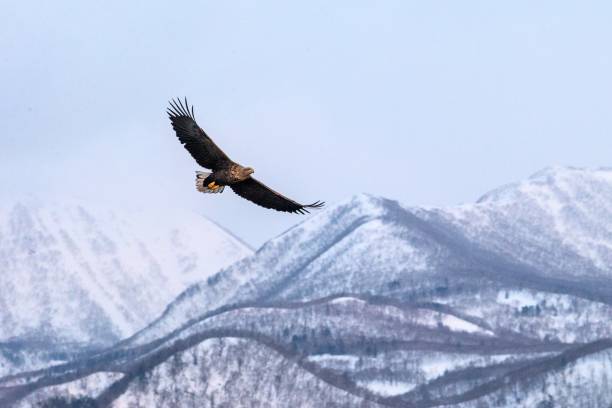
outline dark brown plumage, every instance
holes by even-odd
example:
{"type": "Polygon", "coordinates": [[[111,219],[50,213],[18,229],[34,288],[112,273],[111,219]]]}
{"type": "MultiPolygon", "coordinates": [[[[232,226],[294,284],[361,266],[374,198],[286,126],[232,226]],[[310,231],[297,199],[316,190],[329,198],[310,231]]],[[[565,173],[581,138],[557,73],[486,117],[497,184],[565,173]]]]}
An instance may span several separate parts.
{"type": "Polygon", "coordinates": [[[186,98],[184,103],[180,100],[174,100],[170,102],[170,107],[167,111],[173,127],[179,140],[200,166],[212,170],[212,173],[197,172],[196,186],[199,191],[206,193],[221,193],[225,186],[229,186],[238,195],[256,204],[269,209],[292,213],[309,213],[308,209],[315,209],[323,207],[324,203],[318,201],[312,204],[304,205],[296,202],[271,189],[250,176],[255,171],[248,167],[244,167],[232,161],[213,141],[196,122],[193,107],[189,108],[186,98]]]}

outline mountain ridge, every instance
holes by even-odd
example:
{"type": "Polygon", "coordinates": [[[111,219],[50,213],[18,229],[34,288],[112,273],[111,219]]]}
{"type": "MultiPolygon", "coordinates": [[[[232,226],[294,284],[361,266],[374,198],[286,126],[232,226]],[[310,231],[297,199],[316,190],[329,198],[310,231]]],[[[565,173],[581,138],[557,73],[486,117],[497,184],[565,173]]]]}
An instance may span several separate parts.
{"type": "Polygon", "coordinates": [[[480,202],[450,208],[408,207],[395,201],[362,194],[324,210],[269,241],[254,253],[181,292],[159,317],[142,330],[107,349],[57,366],[0,379],[0,399],[6,403],[43,402],[56,395],[85,396],[110,407],[123,405],[238,406],[246,399],[254,402],[290,400],[301,406],[428,407],[447,405],[475,408],[483,406],[607,406],[612,400],[605,381],[612,372],[612,330],[610,326],[612,274],[603,265],[612,236],[612,196],[612,171],[553,167],[493,194],[480,202]],[[87,382],[91,376],[111,376],[113,382],[102,389],[87,382]],[[569,228],[573,236],[562,235],[558,226],[569,228]]]}
{"type": "MultiPolygon", "coordinates": [[[[329,208],[323,213],[317,214],[263,245],[255,254],[219,272],[204,282],[190,287],[165,309],[164,316],[180,308],[181,302],[185,302],[187,315],[195,315],[209,304],[214,308],[231,301],[232,296],[239,296],[235,301],[249,297],[248,292],[254,293],[250,299],[260,299],[277,295],[284,282],[293,282],[298,275],[309,282],[308,272],[332,246],[342,245],[344,239],[371,222],[383,222],[390,231],[387,236],[402,234],[413,240],[414,244],[405,240],[386,242],[385,252],[394,245],[406,254],[429,239],[435,243],[428,255],[419,254],[411,267],[417,274],[423,274],[423,255],[427,258],[425,269],[430,268],[427,278],[443,282],[448,279],[477,274],[488,280],[509,282],[517,286],[524,285],[557,293],[570,293],[593,300],[612,303],[612,281],[591,262],[572,250],[565,251],[565,257],[578,267],[586,265],[584,271],[595,271],[589,275],[567,275],[566,266],[557,264],[556,254],[552,254],[542,263],[540,259],[527,258],[488,246],[474,238],[484,227],[471,232],[465,227],[466,217],[485,217],[491,215],[479,211],[490,211],[491,203],[478,203],[451,208],[418,208],[404,206],[394,201],[363,193],[329,208]],[[453,267],[451,275],[437,277],[435,263],[453,267]],[[283,253],[291,253],[309,253],[308,259],[287,259],[283,253]],[[190,313],[187,303],[191,297],[195,298],[198,293],[203,293],[190,313]],[[307,247],[311,241],[319,244],[316,250],[309,252],[307,247]],[[311,232],[319,228],[326,236],[313,236],[311,232]],[[264,292],[255,294],[255,285],[265,286],[264,292]],[[266,275],[274,278],[273,283],[264,283],[266,275]],[[237,292],[243,291],[243,295],[228,295],[237,292]],[[332,221],[339,225],[327,226],[332,221]],[[267,271],[270,267],[279,272],[267,271]],[[249,280],[251,276],[256,276],[255,280],[249,280]],[[214,300],[221,293],[221,298],[214,300]]],[[[580,176],[589,175],[591,171],[553,167],[536,173],[526,183],[540,183],[554,175],[578,172],[580,176]]],[[[375,287],[359,290],[344,286],[318,295],[340,292],[364,293],[375,287]]],[[[353,264],[367,265],[367,257],[358,254],[345,257],[353,264]]],[[[528,232],[519,231],[518,240],[514,245],[520,249],[528,232]]],[[[502,216],[514,219],[516,211],[510,212],[501,206],[502,216]]],[[[331,269],[343,259],[329,255],[331,269]]],[[[558,237],[548,235],[552,247],[559,246],[558,237]]],[[[612,170],[596,170],[605,174],[612,182],[612,170]]],[[[363,248],[377,256],[385,251],[363,248]]],[[[365,237],[358,242],[372,242],[371,237],[365,237]]],[[[322,268],[327,276],[331,273],[329,267],[322,268]]],[[[608,192],[612,204],[612,184],[608,192]]],[[[500,223],[487,227],[493,231],[500,223]]],[[[390,276],[388,272],[380,271],[379,275],[390,276]]],[[[523,183],[512,184],[514,190],[523,183]]],[[[608,237],[612,246],[612,230],[608,237]]],[[[397,281],[391,278],[388,283],[393,284],[397,281]]],[[[398,270],[399,276],[407,274],[398,270]]],[[[535,244],[533,251],[540,250],[535,244]]],[[[529,226],[530,219],[523,222],[529,226]]],[[[504,245],[513,245],[505,240],[504,245]]]]}
{"type": "Polygon", "coordinates": [[[108,346],[140,329],[161,312],[167,303],[190,284],[207,277],[218,269],[252,253],[248,247],[203,217],[178,210],[163,216],[156,210],[124,211],[71,199],[59,202],[29,197],[4,204],[0,210],[0,283],[4,289],[0,295],[0,323],[3,328],[0,341],[15,350],[20,345],[33,351],[29,344],[45,342],[49,348],[57,351],[108,346]]]}

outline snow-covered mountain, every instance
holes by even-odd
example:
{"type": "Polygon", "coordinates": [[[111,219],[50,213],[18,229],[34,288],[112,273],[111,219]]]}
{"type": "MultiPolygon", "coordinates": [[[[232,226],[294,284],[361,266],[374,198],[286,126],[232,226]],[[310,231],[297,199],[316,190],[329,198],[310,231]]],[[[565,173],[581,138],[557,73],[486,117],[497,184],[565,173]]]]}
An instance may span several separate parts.
{"type": "MultiPolygon", "coordinates": [[[[268,242],[252,256],[244,259],[205,281],[191,287],[169,306],[164,316],[139,335],[146,340],[168,332],[204,312],[228,304],[246,301],[284,299],[302,300],[342,293],[364,293],[397,297],[398,299],[431,300],[433,296],[460,288],[466,293],[484,293],[483,285],[491,289],[508,288],[515,291],[530,290],[551,292],[612,303],[612,262],[605,264],[612,257],[612,170],[603,169],[593,170],[556,167],[544,170],[525,181],[507,186],[487,194],[476,203],[448,208],[405,207],[394,201],[362,194],[316,215],[282,235],[268,242]]],[[[497,296],[497,291],[491,290],[491,296],[497,296]]]]}
{"type": "Polygon", "coordinates": [[[268,405],[366,407],[498,406],[503,407],[596,407],[612,405],[608,378],[612,378],[612,266],[608,262],[612,245],[612,170],[554,167],[545,170],[524,181],[489,192],[476,203],[450,208],[408,207],[384,198],[360,195],[322,211],[265,244],[260,250],[183,291],[148,327],[101,353],[41,371],[24,373],[0,381],[0,403],[27,406],[54,398],[91,398],[103,406],[264,406],[268,405]]]}
{"type": "MultiPolygon", "coordinates": [[[[470,240],[489,250],[525,263],[552,277],[560,276],[577,279],[612,279],[612,169],[589,170],[577,168],[552,167],[543,170],[524,181],[499,188],[483,196],[477,203],[449,209],[442,209],[432,212],[452,223],[470,240]]],[[[419,212],[426,220],[434,219],[426,212],[419,212]]]]}
{"type": "MultiPolygon", "coordinates": [[[[116,348],[92,357],[42,371],[26,373],[0,381],[0,403],[24,407],[34,406],[52,398],[59,398],[58,407],[66,399],[93,399],[101,406],[178,406],[182,407],[247,406],[301,406],[425,407],[465,403],[465,407],[496,406],[533,406],[548,401],[559,407],[605,406],[611,402],[607,381],[611,367],[612,339],[573,343],[539,339],[516,331],[491,327],[485,320],[460,314],[452,308],[435,303],[417,305],[376,297],[336,296],[308,302],[253,304],[220,310],[165,338],[157,339],[140,347],[116,348]]],[[[545,320],[549,310],[531,319],[545,320]]],[[[506,322],[515,320],[510,307],[506,322]]],[[[572,328],[562,327],[554,330],[561,332],[572,328]]]]}
{"type": "Polygon", "coordinates": [[[218,270],[252,253],[247,246],[212,222],[196,214],[175,210],[117,211],[66,200],[53,204],[30,198],[3,207],[0,211],[0,302],[0,342],[45,343],[75,343],[93,346],[107,345],[140,329],[162,312],[167,303],[188,286],[211,275],[218,270]]]}

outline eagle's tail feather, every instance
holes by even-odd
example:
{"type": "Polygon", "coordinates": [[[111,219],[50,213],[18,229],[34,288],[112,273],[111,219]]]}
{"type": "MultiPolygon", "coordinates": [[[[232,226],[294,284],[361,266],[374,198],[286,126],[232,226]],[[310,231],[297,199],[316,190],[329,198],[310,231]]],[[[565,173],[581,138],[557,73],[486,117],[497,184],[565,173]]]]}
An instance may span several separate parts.
{"type": "Polygon", "coordinates": [[[222,193],[224,189],[224,186],[219,186],[215,189],[210,189],[205,183],[206,178],[212,173],[206,172],[196,171],[196,186],[197,190],[203,193],[222,193]]]}

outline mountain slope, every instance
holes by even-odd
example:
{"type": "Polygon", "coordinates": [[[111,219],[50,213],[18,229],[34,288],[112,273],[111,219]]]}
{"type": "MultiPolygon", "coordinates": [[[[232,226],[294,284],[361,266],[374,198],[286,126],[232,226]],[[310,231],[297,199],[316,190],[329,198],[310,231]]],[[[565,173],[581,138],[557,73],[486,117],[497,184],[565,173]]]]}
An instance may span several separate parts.
{"type": "Polygon", "coordinates": [[[495,291],[493,298],[502,290],[531,290],[570,295],[612,304],[612,269],[605,260],[612,259],[612,169],[591,170],[557,167],[547,169],[522,182],[489,193],[476,203],[452,208],[420,208],[404,207],[391,200],[363,195],[329,208],[267,243],[254,254],[185,291],[148,330],[142,333],[143,341],[174,330],[186,322],[223,305],[248,301],[282,299],[293,300],[314,298],[340,293],[362,293],[428,300],[433,296],[459,290],[467,294],[480,292],[484,284],[495,291]]]}
{"type": "Polygon", "coordinates": [[[191,287],[169,306],[162,318],[151,325],[159,329],[151,331],[147,338],[154,338],[162,332],[169,332],[190,319],[224,305],[246,301],[319,297],[340,293],[376,293],[394,289],[394,283],[402,276],[417,280],[419,275],[430,276],[450,258],[450,250],[436,241],[429,230],[416,217],[411,217],[408,224],[395,222],[394,218],[398,210],[402,215],[405,211],[391,201],[362,194],[347,202],[334,206],[302,223],[264,245],[252,256],[246,258],[205,281],[191,287]]]}
{"type": "Polygon", "coordinates": [[[530,265],[549,276],[561,274],[566,277],[576,279],[612,279],[612,169],[601,169],[593,170],[563,167],[551,167],[538,172],[526,180],[499,188],[483,196],[477,203],[451,208],[417,212],[426,219],[431,221],[437,216],[452,223],[469,239],[487,249],[530,265]]]}
{"type": "Polygon", "coordinates": [[[109,343],[134,332],[160,313],[168,302],[189,285],[208,276],[217,270],[251,253],[250,249],[210,221],[195,214],[174,211],[118,212],[66,201],[59,204],[45,203],[31,199],[5,207],[0,213],[0,285],[3,289],[0,293],[0,341],[27,341],[34,339],[39,342],[87,344],[91,346],[109,343]]]}
{"type": "MultiPolygon", "coordinates": [[[[235,308],[209,317],[165,339],[125,350],[114,350],[61,366],[0,380],[0,403],[9,404],[21,401],[22,406],[63,396],[96,398],[100,406],[193,406],[215,406],[221,402],[234,406],[265,406],[266,401],[293,401],[300,406],[355,406],[424,407],[475,401],[497,393],[512,401],[523,396],[514,389],[524,386],[525,378],[542,381],[549,390],[562,386],[567,378],[573,378],[573,365],[596,365],[601,352],[612,350],[612,340],[575,344],[554,342],[526,336],[519,332],[492,331],[486,323],[439,305],[413,305],[382,298],[333,297],[302,303],[283,303],[235,308]],[[102,379],[107,385],[103,388],[92,378],[102,379]],[[114,378],[112,384],[105,380],[109,376],[114,378]],[[559,370],[569,373],[558,375],[559,370]]],[[[603,364],[593,384],[582,384],[579,393],[595,392],[602,402],[601,381],[609,367],[603,364]]],[[[531,387],[536,399],[542,387],[531,387]]]]}
{"type": "Polygon", "coordinates": [[[550,168],[525,181],[489,193],[476,203],[452,208],[413,208],[385,199],[362,194],[319,213],[272,240],[256,252],[184,291],[144,330],[106,350],[61,365],[0,379],[0,403],[44,401],[72,389],[104,406],[186,405],[202,405],[261,406],[287,398],[301,406],[354,406],[419,407],[448,406],[606,406],[612,403],[606,380],[612,376],[610,355],[612,348],[612,273],[606,262],[612,227],[612,170],[550,168]],[[103,390],[88,382],[95,375],[116,380],[103,390]]]}

